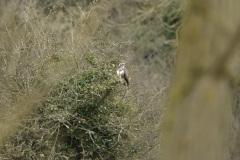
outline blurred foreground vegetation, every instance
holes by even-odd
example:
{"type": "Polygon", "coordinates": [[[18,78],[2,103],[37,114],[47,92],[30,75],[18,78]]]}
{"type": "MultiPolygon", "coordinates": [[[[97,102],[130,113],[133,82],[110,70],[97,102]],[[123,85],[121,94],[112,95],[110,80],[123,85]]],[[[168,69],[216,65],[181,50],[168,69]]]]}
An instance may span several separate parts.
{"type": "Polygon", "coordinates": [[[239,117],[239,93],[235,89],[239,87],[239,56],[240,28],[239,13],[240,1],[235,0],[230,2],[228,1],[215,0],[209,1],[203,0],[195,1],[189,1],[185,12],[184,23],[180,33],[178,52],[175,71],[169,94],[169,100],[167,110],[165,114],[165,128],[163,136],[162,155],[162,160],[200,160],[239,159],[239,139],[237,135],[239,132],[239,117]]]}

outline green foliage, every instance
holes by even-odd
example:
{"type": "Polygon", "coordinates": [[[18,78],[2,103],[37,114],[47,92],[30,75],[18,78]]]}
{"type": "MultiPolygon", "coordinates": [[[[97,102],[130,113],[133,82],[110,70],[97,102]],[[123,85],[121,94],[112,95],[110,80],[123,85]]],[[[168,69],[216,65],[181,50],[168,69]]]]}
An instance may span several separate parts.
{"type": "MultiPolygon", "coordinates": [[[[19,132],[13,135],[10,140],[5,143],[5,152],[3,157],[27,159],[39,159],[45,157],[56,159],[62,159],[67,157],[70,159],[92,158],[107,159],[111,160],[120,157],[130,157],[136,153],[138,147],[134,147],[134,144],[125,130],[130,127],[128,122],[132,115],[136,113],[136,109],[129,99],[125,99],[122,94],[125,92],[125,87],[120,83],[116,73],[116,67],[121,59],[116,53],[120,45],[108,41],[105,32],[97,33],[98,38],[89,42],[86,46],[90,47],[89,53],[84,54],[83,59],[81,59],[82,68],[73,68],[70,74],[56,85],[50,91],[38,104],[38,106],[23,120],[22,127],[18,127],[19,132]]],[[[53,54],[47,58],[49,66],[56,66],[63,63],[64,57],[58,54],[53,54]]],[[[30,85],[31,87],[43,82],[37,82],[34,77],[30,85]]],[[[47,75],[44,73],[42,79],[47,75]]]]}
{"type": "Polygon", "coordinates": [[[116,75],[115,59],[108,61],[103,61],[99,62],[95,55],[87,55],[86,59],[91,66],[86,70],[80,74],[66,80],[62,82],[53,89],[39,107],[35,111],[35,116],[24,125],[28,126],[30,128],[22,128],[22,130],[15,138],[15,142],[19,142],[21,140],[24,145],[21,145],[21,150],[15,150],[16,157],[25,159],[45,157],[52,157],[55,159],[61,159],[64,157],[68,157],[71,159],[79,159],[83,158],[87,159],[92,158],[107,159],[112,160],[118,157],[125,157],[130,156],[136,152],[137,147],[134,147],[128,135],[124,130],[130,126],[127,122],[129,115],[134,114],[136,110],[134,106],[130,103],[125,101],[120,93],[122,86],[119,86],[119,81],[116,75]],[[93,66],[91,60],[94,60],[93,66]]]}
{"type": "Polygon", "coordinates": [[[176,39],[176,32],[180,25],[181,18],[181,14],[182,10],[180,8],[180,1],[176,0],[174,1],[164,9],[163,16],[162,18],[164,23],[170,27],[164,31],[164,35],[167,40],[174,39],[176,39]]]}
{"type": "Polygon", "coordinates": [[[94,67],[84,72],[78,76],[70,79],[59,86],[57,90],[51,93],[51,96],[45,104],[46,107],[45,112],[49,114],[54,114],[62,112],[68,113],[64,119],[69,119],[66,126],[62,125],[63,129],[60,130],[60,134],[67,131],[67,136],[66,133],[63,141],[68,147],[76,150],[77,157],[93,158],[96,154],[105,159],[115,159],[113,155],[118,156],[124,153],[113,151],[123,145],[121,141],[126,141],[128,136],[122,131],[121,125],[118,121],[127,116],[133,107],[125,102],[119,95],[112,95],[114,91],[116,91],[119,83],[115,73],[115,68],[113,63],[109,62],[102,64],[98,64],[95,56],[90,55],[86,58],[92,66],[92,63],[94,67]],[[70,128],[66,128],[67,125],[70,128]],[[82,153],[84,151],[87,153],[82,153]]]}

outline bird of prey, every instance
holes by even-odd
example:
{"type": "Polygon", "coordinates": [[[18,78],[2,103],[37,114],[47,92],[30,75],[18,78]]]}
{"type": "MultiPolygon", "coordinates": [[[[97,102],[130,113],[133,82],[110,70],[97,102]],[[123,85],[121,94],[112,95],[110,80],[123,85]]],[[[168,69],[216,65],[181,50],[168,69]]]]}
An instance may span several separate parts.
{"type": "Polygon", "coordinates": [[[128,86],[127,87],[127,91],[128,89],[129,84],[128,71],[125,67],[125,63],[120,63],[118,66],[117,73],[118,77],[119,77],[121,82],[125,84],[124,85],[128,86]]]}

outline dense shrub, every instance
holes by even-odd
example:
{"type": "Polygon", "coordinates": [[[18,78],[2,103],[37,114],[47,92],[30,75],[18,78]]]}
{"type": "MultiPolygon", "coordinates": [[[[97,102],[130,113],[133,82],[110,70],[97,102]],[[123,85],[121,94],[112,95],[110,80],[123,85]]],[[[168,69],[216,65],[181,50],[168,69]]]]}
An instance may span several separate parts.
{"type": "Polygon", "coordinates": [[[62,82],[58,85],[47,95],[46,99],[35,110],[23,124],[20,130],[13,138],[13,143],[6,146],[5,154],[12,151],[9,158],[36,159],[43,157],[47,157],[51,159],[62,159],[66,158],[75,159],[88,158],[97,159],[116,159],[116,157],[127,157],[132,155],[136,151],[137,147],[132,146],[131,142],[125,129],[129,127],[129,115],[136,113],[136,108],[130,103],[120,94],[123,87],[121,86],[115,73],[116,68],[115,65],[118,60],[114,59],[107,61],[98,62],[98,59],[93,55],[87,55],[86,59],[90,64],[89,69],[80,74],[70,78],[62,82]]]}
{"type": "MultiPolygon", "coordinates": [[[[156,158],[159,151],[159,133],[164,103],[164,89],[159,90],[156,88],[150,89],[143,86],[149,81],[139,82],[145,78],[145,72],[141,72],[141,77],[137,83],[135,78],[138,68],[127,62],[131,80],[130,91],[126,93],[125,87],[119,82],[116,73],[116,65],[121,61],[126,60],[125,48],[134,44],[123,34],[118,35],[112,32],[112,28],[101,24],[102,18],[93,9],[83,11],[80,4],[73,1],[68,5],[67,1],[62,2],[48,1],[23,1],[6,2],[6,6],[0,9],[2,20],[0,24],[0,61],[0,108],[5,110],[1,112],[0,127],[0,139],[2,143],[0,159],[121,159],[137,159],[145,157],[156,158]]],[[[100,3],[94,9],[98,10],[104,4],[100,3]]]]}

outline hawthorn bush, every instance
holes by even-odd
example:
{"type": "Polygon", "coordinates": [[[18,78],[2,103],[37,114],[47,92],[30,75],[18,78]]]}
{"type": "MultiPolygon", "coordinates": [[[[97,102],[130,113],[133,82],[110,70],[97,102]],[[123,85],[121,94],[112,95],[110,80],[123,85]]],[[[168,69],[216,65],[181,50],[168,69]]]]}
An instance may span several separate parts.
{"type": "Polygon", "coordinates": [[[105,61],[99,62],[97,58],[93,55],[86,55],[86,61],[90,68],[80,74],[63,81],[59,84],[47,95],[45,100],[39,105],[29,117],[25,119],[17,134],[13,138],[12,142],[5,146],[5,155],[12,155],[7,158],[33,159],[39,159],[44,157],[49,159],[98,159],[116,159],[116,157],[129,157],[137,151],[138,146],[133,146],[129,137],[125,129],[130,127],[128,122],[130,115],[136,114],[136,108],[120,94],[125,87],[121,86],[115,72],[118,59],[113,59],[109,61],[105,61]]]}

